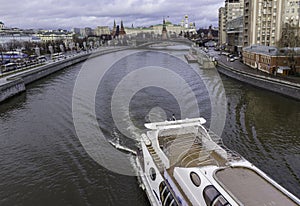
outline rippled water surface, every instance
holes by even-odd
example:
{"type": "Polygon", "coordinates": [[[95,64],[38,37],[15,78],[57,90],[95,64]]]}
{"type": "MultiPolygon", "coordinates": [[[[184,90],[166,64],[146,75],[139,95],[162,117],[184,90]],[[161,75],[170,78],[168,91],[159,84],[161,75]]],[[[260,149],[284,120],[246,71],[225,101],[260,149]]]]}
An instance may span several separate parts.
{"type": "MultiPolygon", "coordinates": [[[[0,104],[0,205],[148,205],[147,197],[137,184],[136,178],[115,173],[100,165],[89,156],[78,139],[73,122],[72,111],[72,98],[74,86],[83,64],[78,64],[47,77],[28,86],[26,92],[0,104]]],[[[244,84],[222,76],[227,102],[221,103],[227,106],[225,127],[222,135],[224,142],[228,147],[237,151],[268,174],[287,189],[296,195],[300,195],[300,103],[294,100],[244,84]]],[[[147,51],[132,53],[115,64],[114,60],[119,58],[118,54],[109,54],[104,57],[113,62],[112,66],[105,74],[105,78],[100,81],[95,98],[95,107],[99,126],[105,135],[107,139],[111,139],[115,130],[120,134],[122,143],[135,149],[135,141],[127,137],[117,130],[111,112],[112,95],[124,77],[134,71],[146,66],[155,66],[166,67],[184,79],[189,84],[180,86],[178,82],[168,83],[180,97],[180,101],[190,109],[185,112],[185,117],[194,117],[196,108],[193,101],[196,97],[196,105],[200,112],[208,121],[207,128],[211,124],[215,111],[210,101],[210,95],[220,96],[224,95],[224,91],[220,89],[220,81],[216,71],[199,69],[198,65],[188,65],[176,58],[181,56],[187,51],[168,51],[174,56],[164,53],[147,51]]],[[[160,86],[153,85],[149,87],[143,87],[133,94],[131,88],[125,88],[125,95],[132,95],[129,108],[121,107],[119,113],[121,119],[128,108],[131,123],[127,129],[134,137],[140,134],[133,128],[138,128],[140,132],[144,130],[143,123],[151,118],[158,119],[169,118],[174,112],[177,118],[181,118],[180,105],[172,92],[160,86]]],[[[138,80],[130,83],[135,86],[142,85],[143,81],[138,80]]],[[[150,74],[147,79],[155,78],[157,74],[150,74]]],[[[161,81],[169,77],[163,76],[161,81]]],[[[99,70],[107,69],[100,66],[99,70]]],[[[86,86],[90,85],[87,78],[86,86]]],[[[107,156],[113,155],[113,150],[107,156]]]]}

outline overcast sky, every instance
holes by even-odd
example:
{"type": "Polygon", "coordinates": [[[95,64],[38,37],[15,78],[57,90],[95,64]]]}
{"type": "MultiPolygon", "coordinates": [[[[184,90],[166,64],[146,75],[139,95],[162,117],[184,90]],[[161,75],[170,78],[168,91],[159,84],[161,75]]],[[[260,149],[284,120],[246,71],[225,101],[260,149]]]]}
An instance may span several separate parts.
{"type": "Polygon", "coordinates": [[[0,0],[0,19],[7,27],[32,28],[57,29],[57,28],[70,29],[76,27],[89,27],[94,28],[97,26],[108,26],[112,27],[114,18],[119,25],[122,19],[125,26],[148,26],[158,24],[162,22],[162,18],[169,16],[167,19],[177,25],[184,17],[184,15],[189,15],[189,22],[195,22],[197,28],[204,27],[208,27],[211,23],[214,27],[218,25],[218,8],[224,5],[225,0],[136,0],[26,0],[18,1],[0,0]]]}

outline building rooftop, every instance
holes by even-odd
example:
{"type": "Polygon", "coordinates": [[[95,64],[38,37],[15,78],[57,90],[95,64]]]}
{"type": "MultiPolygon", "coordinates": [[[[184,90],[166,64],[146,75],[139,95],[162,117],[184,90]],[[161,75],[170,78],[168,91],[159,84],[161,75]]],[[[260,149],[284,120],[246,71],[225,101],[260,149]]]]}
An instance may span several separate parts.
{"type": "Polygon", "coordinates": [[[273,46],[256,45],[255,45],[253,45],[243,48],[243,51],[246,51],[256,53],[269,55],[273,56],[273,55],[275,56],[277,54],[278,50],[278,48],[273,46]]]}
{"type": "Polygon", "coordinates": [[[272,56],[281,55],[286,55],[291,51],[292,51],[296,54],[300,55],[300,47],[294,47],[292,48],[288,47],[282,48],[278,48],[274,46],[255,45],[254,45],[246,47],[245,48],[244,46],[243,51],[246,51],[254,53],[263,54],[272,56]]]}

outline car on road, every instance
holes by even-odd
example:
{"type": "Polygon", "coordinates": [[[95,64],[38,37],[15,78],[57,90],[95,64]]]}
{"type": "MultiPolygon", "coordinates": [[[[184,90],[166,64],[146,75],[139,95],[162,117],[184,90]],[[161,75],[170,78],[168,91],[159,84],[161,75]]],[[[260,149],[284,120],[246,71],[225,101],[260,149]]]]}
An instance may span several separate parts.
{"type": "Polygon", "coordinates": [[[48,61],[47,60],[47,58],[46,57],[42,55],[42,56],[37,57],[37,58],[40,63],[48,61]]]}
{"type": "Polygon", "coordinates": [[[10,71],[18,69],[17,68],[17,64],[15,63],[6,63],[8,64],[1,65],[0,72],[1,70],[1,74],[2,73],[10,71]]]}

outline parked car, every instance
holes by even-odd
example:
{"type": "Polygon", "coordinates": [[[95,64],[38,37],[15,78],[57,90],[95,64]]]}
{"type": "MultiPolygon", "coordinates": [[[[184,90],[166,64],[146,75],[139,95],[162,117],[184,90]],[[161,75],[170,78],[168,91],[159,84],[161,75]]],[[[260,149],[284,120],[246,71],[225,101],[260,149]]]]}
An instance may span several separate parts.
{"type": "Polygon", "coordinates": [[[46,57],[42,55],[42,56],[37,57],[38,62],[43,63],[41,62],[46,62],[47,60],[47,58],[46,57]]]}
{"type": "Polygon", "coordinates": [[[1,73],[7,72],[10,71],[17,69],[17,64],[15,63],[6,63],[8,64],[1,65],[1,73]]]}

